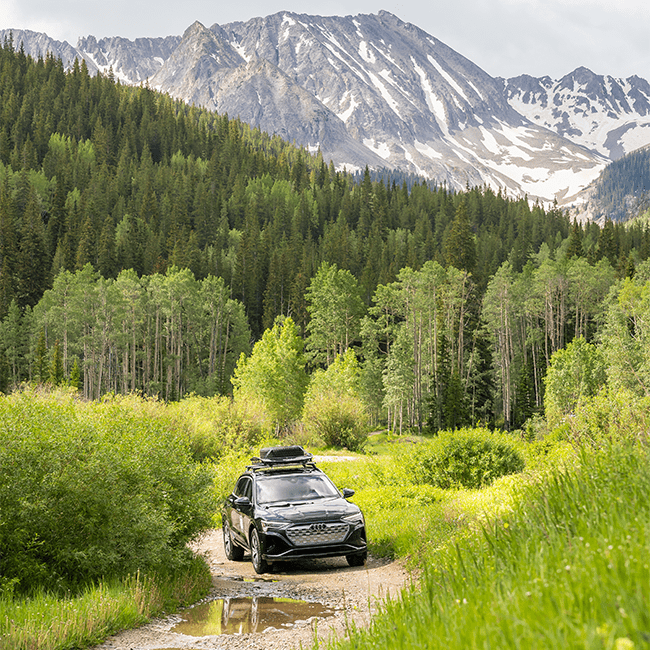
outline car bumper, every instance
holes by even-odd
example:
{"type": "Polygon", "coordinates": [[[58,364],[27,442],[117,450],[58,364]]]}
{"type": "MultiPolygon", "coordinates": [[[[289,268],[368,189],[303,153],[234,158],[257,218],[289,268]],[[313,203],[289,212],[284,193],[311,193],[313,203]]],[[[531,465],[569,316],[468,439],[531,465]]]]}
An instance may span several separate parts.
{"type": "Polygon", "coordinates": [[[293,544],[283,535],[274,533],[268,533],[264,536],[263,545],[263,558],[270,562],[303,558],[311,558],[345,556],[366,552],[367,548],[365,529],[361,527],[353,530],[343,542],[326,544],[302,545],[298,546],[293,544]]]}

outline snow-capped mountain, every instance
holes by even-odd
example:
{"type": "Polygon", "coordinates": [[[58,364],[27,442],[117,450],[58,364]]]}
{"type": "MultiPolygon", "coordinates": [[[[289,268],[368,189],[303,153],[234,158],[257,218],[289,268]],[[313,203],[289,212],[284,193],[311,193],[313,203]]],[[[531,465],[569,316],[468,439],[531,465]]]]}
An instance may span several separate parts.
{"type": "MultiPolygon", "coordinates": [[[[75,52],[86,60],[90,72],[112,70],[117,79],[130,83],[147,83],[183,100],[228,114],[314,150],[318,147],[341,168],[388,167],[416,173],[457,188],[486,183],[514,194],[569,204],[612,158],[634,146],[650,143],[649,84],[636,76],[626,81],[599,78],[583,68],[557,82],[525,76],[506,80],[491,77],[472,62],[422,30],[382,10],[379,14],[341,17],[310,16],[286,12],[242,22],[207,27],[195,22],[183,35],[157,39],[80,38],[75,52]]],[[[49,48],[58,56],[68,44],[45,39],[45,35],[13,31],[14,43],[24,42],[26,52],[36,55],[49,48]]]]}
{"type": "Polygon", "coordinates": [[[214,110],[227,112],[270,132],[276,132],[313,149],[319,146],[326,158],[332,157],[339,166],[385,166],[412,172],[458,187],[487,183],[516,194],[526,193],[532,198],[567,200],[581,190],[607,163],[602,157],[522,117],[507,102],[501,81],[494,79],[470,61],[425,32],[388,13],[350,17],[317,17],[284,12],[263,18],[206,28],[196,23],[186,31],[177,51],[185,54],[169,58],[148,83],[161,90],[214,110]],[[264,61],[263,77],[283,78],[282,89],[276,84],[261,93],[259,62],[264,61]],[[288,94],[302,99],[300,103],[281,101],[288,94]],[[354,158],[349,154],[351,139],[359,147],[354,158]],[[313,101],[305,102],[305,91],[313,101]]]}
{"type": "Polygon", "coordinates": [[[597,75],[582,66],[556,82],[547,77],[535,78],[525,75],[509,79],[504,84],[507,98],[511,106],[534,123],[552,130],[576,143],[598,152],[612,160],[616,160],[626,154],[650,143],[650,85],[645,79],[635,76],[625,79],[597,75]]]}
{"type": "Polygon", "coordinates": [[[181,39],[177,36],[171,36],[163,38],[139,38],[134,41],[119,37],[103,38],[99,43],[93,35],[78,40],[77,48],[81,55],[86,61],[89,69],[95,69],[106,74],[111,68],[116,78],[130,84],[140,84],[152,76],[175,51],[181,39]]]}

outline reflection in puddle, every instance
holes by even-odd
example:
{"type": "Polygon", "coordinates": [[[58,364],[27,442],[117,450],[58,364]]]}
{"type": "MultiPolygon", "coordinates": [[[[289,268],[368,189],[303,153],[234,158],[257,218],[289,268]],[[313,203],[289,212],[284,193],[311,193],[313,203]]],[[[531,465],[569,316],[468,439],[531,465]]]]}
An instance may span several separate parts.
{"type": "Polygon", "coordinates": [[[184,620],[173,628],[172,632],[193,636],[202,636],[226,634],[243,634],[261,632],[268,628],[282,629],[293,625],[296,621],[308,619],[315,616],[326,617],[334,615],[334,611],[320,604],[284,598],[254,597],[244,598],[217,599],[182,612],[184,620]]]}

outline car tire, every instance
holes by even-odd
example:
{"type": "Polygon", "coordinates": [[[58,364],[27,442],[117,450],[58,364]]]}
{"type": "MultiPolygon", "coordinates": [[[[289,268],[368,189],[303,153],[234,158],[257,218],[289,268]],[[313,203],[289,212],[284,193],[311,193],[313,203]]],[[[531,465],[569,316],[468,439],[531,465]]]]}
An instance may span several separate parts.
{"type": "Polygon", "coordinates": [[[257,529],[253,528],[250,535],[250,539],[251,561],[254,569],[257,574],[261,574],[266,573],[269,569],[269,564],[262,558],[262,548],[261,543],[257,529]]]}
{"type": "Polygon", "coordinates": [[[227,559],[234,561],[241,561],[244,556],[244,549],[236,545],[233,539],[229,524],[224,520],[222,528],[224,549],[227,559]]]}
{"type": "Polygon", "coordinates": [[[355,567],[364,566],[367,559],[367,555],[366,551],[361,553],[346,555],[346,559],[350,567],[355,567]]]}

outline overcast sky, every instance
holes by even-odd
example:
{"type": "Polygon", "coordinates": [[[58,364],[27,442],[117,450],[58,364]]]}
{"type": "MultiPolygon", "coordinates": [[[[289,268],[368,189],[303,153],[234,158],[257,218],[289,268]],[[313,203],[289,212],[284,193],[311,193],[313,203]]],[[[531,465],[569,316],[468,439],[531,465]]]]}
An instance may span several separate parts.
{"type": "Polygon", "coordinates": [[[216,23],[223,24],[284,11],[320,15],[355,15],[361,13],[375,13],[383,9],[423,29],[478,65],[492,76],[509,77],[525,73],[558,79],[580,66],[586,66],[596,73],[627,77],[635,74],[650,80],[650,2],[646,0],[408,0],[378,4],[377,0],[332,0],[316,2],[312,0],[250,0],[245,2],[204,0],[178,0],[94,2],[87,0],[0,0],[0,28],[27,29],[46,32],[49,36],[76,45],[78,37],[92,35],[98,38],[117,35],[132,39],[143,36],[179,35],[197,19],[208,27],[216,23]]]}

